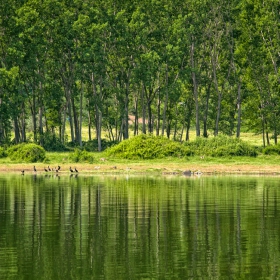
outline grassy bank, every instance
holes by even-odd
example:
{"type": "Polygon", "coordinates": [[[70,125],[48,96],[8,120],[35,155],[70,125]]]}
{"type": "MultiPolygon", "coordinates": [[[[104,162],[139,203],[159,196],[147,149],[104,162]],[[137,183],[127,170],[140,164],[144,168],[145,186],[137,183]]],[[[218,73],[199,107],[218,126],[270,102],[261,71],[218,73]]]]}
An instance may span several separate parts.
{"type": "Polygon", "coordinates": [[[59,165],[61,166],[60,174],[70,174],[69,167],[77,168],[80,173],[101,173],[112,173],[116,174],[121,173],[144,173],[167,174],[179,174],[186,170],[190,170],[194,172],[199,171],[205,174],[271,174],[280,175],[280,156],[272,155],[263,155],[256,157],[220,157],[222,158],[206,157],[201,158],[197,156],[182,158],[170,158],[147,160],[130,160],[111,157],[107,157],[102,153],[93,153],[93,163],[75,163],[71,161],[69,152],[57,153],[59,152],[47,152],[46,159],[43,163],[15,163],[7,158],[0,159],[0,172],[19,172],[24,169],[26,173],[33,173],[33,167],[35,164],[38,174],[45,173],[44,168],[49,167],[54,170],[50,172],[55,173],[55,168],[59,165]]]}
{"type": "Polygon", "coordinates": [[[206,139],[201,138],[181,144],[164,138],[158,138],[151,136],[141,135],[124,141],[114,146],[108,148],[102,153],[94,152],[96,147],[88,146],[89,142],[84,146],[83,150],[72,147],[70,147],[68,152],[43,152],[39,158],[41,147],[35,147],[31,144],[19,146],[12,146],[6,150],[1,151],[7,155],[0,157],[0,172],[20,172],[24,169],[26,173],[33,173],[33,166],[35,165],[38,173],[45,174],[45,168],[50,167],[52,173],[56,173],[57,166],[61,166],[60,174],[70,174],[70,167],[79,169],[79,173],[89,174],[92,173],[111,173],[116,174],[131,173],[180,174],[187,170],[207,174],[280,174],[280,146],[275,145],[269,146],[270,151],[262,149],[257,137],[253,135],[247,135],[246,139],[240,140],[223,136],[213,137],[206,139]],[[36,164],[30,163],[22,163],[25,162],[36,162],[36,164]]]}

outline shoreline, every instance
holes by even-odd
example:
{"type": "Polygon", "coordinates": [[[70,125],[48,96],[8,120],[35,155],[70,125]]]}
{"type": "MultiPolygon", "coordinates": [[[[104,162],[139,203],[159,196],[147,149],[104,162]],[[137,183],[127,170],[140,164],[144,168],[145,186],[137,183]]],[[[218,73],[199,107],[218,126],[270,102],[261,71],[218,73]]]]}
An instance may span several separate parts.
{"type": "MultiPolygon", "coordinates": [[[[205,164],[198,164],[166,163],[168,164],[160,163],[147,163],[143,162],[139,163],[132,163],[130,162],[126,164],[122,163],[104,163],[99,165],[86,163],[86,164],[79,163],[75,164],[60,164],[62,170],[57,173],[60,174],[71,174],[70,167],[79,169],[79,174],[124,174],[128,173],[133,174],[153,174],[151,173],[166,175],[178,175],[183,174],[184,171],[191,171],[193,174],[218,175],[280,175],[280,166],[274,164],[268,165],[240,164],[217,164],[213,163],[205,164]]],[[[0,174],[7,172],[10,173],[20,173],[23,169],[26,174],[34,174],[33,163],[11,163],[3,164],[0,164],[0,174]]],[[[47,164],[37,163],[35,165],[37,170],[36,174],[56,174],[55,169],[58,164],[49,167],[54,171],[45,172],[44,168],[49,166],[47,164]]]]}

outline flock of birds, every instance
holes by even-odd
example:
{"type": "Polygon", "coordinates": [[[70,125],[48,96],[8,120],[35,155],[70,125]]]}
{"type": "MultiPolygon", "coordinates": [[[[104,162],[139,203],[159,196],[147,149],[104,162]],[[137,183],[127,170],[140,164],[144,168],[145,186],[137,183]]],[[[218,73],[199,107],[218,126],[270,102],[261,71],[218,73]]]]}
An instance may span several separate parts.
{"type": "MultiPolygon", "coordinates": [[[[61,167],[59,166],[54,168],[50,168],[49,165],[46,169],[46,167],[44,167],[44,171],[47,172],[54,172],[58,173],[61,169],[61,167]]],[[[72,173],[78,173],[78,169],[77,171],[76,166],[73,170],[70,166],[69,171],[72,173]]],[[[36,174],[37,170],[37,169],[34,165],[33,167],[33,170],[36,174]]],[[[25,170],[22,170],[21,173],[23,175],[25,174],[25,170]]]]}
{"type": "MultiPolygon", "coordinates": [[[[202,172],[198,170],[199,171],[197,171],[186,170],[182,172],[182,175],[188,176],[195,175],[202,175],[202,172]]],[[[46,169],[44,166],[44,171],[47,172],[54,172],[58,173],[61,169],[61,168],[59,165],[56,169],[56,167],[53,169],[48,166],[46,169]]],[[[70,165],[69,171],[71,172],[71,176],[75,173],[77,174],[79,172],[76,168],[76,166],[73,170],[70,165]]],[[[34,165],[33,167],[34,173],[38,172],[37,171],[36,167],[34,165]]],[[[21,173],[23,175],[25,174],[25,170],[22,170],[21,173]]],[[[100,169],[100,166],[98,166],[94,168],[96,169],[100,169]]],[[[126,171],[127,170],[130,170],[131,168],[127,167],[126,171]]],[[[113,169],[115,169],[118,167],[114,166],[113,169]]],[[[177,174],[176,172],[172,174],[177,174]]]]}

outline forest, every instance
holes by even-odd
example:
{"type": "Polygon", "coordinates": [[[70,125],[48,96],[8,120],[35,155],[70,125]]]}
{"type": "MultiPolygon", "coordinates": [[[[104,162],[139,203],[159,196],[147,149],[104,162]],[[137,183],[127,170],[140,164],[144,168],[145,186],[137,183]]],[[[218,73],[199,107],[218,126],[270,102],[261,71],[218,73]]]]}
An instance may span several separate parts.
{"type": "Polygon", "coordinates": [[[87,127],[87,140],[97,139],[98,151],[102,151],[102,139],[105,135],[111,141],[121,141],[137,134],[152,134],[188,142],[190,129],[194,129],[196,137],[222,134],[239,137],[243,130],[262,134],[263,146],[269,145],[272,140],[276,144],[280,129],[279,119],[280,111],[280,2],[275,0],[184,0],[145,0],[139,1],[95,0],[4,0],[0,5],[0,144],[10,143],[33,142],[44,146],[44,142],[51,137],[62,143],[68,142],[83,146],[82,128],[87,127]]]}

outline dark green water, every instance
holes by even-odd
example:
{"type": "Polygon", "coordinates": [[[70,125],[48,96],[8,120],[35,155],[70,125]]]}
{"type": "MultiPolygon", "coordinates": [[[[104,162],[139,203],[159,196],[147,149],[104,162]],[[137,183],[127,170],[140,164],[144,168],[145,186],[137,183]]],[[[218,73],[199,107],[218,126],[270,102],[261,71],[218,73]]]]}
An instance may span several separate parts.
{"type": "Polygon", "coordinates": [[[90,176],[66,177],[14,175],[0,175],[0,279],[280,279],[280,179],[275,177],[137,177],[104,177],[90,176]]]}

